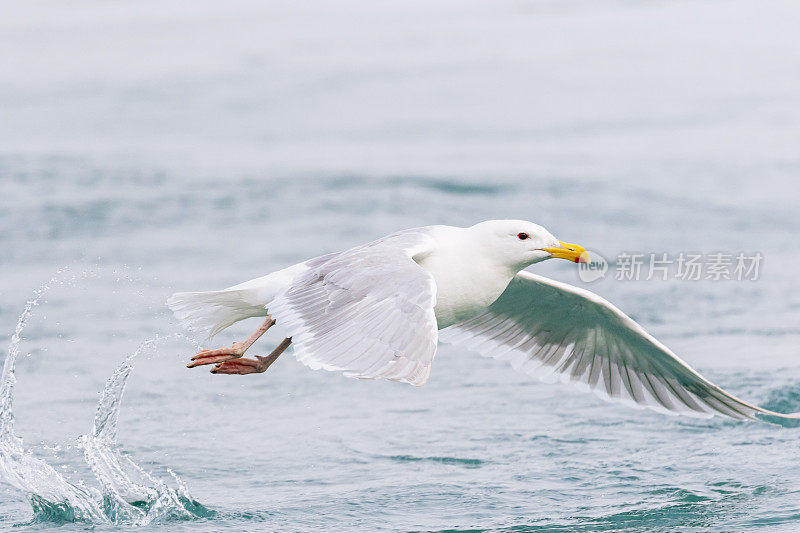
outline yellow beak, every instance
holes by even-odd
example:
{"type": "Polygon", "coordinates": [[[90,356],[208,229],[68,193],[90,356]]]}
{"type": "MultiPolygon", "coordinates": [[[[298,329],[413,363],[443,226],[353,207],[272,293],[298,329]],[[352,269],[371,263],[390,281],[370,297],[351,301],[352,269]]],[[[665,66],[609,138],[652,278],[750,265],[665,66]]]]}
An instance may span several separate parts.
{"type": "Polygon", "coordinates": [[[567,259],[568,260],[577,263],[589,263],[589,255],[583,247],[579,245],[559,241],[561,247],[557,248],[544,248],[541,250],[548,252],[555,258],[567,259]]]}

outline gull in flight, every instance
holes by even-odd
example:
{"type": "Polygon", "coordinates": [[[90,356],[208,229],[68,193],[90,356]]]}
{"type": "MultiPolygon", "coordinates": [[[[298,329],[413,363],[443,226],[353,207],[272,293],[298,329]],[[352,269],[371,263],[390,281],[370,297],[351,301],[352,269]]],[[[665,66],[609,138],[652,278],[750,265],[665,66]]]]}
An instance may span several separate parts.
{"type": "Polygon", "coordinates": [[[262,316],[267,318],[248,339],[225,348],[200,351],[187,366],[213,365],[212,374],[246,374],[263,372],[293,343],[295,357],[310,368],[344,372],[346,376],[367,379],[383,378],[419,386],[427,381],[440,339],[497,359],[510,360],[515,367],[544,380],[571,382],[608,399],[667,413],[709,417],[719,413],[737,419],[757,419],[756,414],[795,418],[800,416],[772,412],[738,399],[703,377],[616,307],[595,293],[522,270],[552,257],[583,263],[588,257],[583,247],[560,241],[540,225],[521,220],[493,220],[465,228],[439,225],[405,230],[347,250],[324,255],[220,291],[175,293],[168,301],[169,308],[191,329],[208,331],[210,337],[239,320],[262,316]],[[277,322],[290,334],[269,355],[252,359],[241,357],[254,342],[277,322]]]}

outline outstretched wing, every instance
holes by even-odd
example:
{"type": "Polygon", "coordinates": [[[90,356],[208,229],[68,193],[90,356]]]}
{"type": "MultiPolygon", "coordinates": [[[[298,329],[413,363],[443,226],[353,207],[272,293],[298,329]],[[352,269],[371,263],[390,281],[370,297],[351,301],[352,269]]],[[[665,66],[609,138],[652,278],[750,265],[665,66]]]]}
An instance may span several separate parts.
{"type": "Polygon", "coordinates": [[[369,244],[307,262],[308,270],[293,280],[291,286],[266,306],[279,325],[287,329],[292,338],[297,359],[311,368],[344,371],[347,376],[367,379],[382,378],[410,383],[419,386],[426,382],[436,350],[438,333],[435,315],[436,287],[433,277],[415,262],[414,258],[430,252],[435,244],[423,228],[394,234],[369,244]]]}
{"type": "Polygon", "coordinates": [[[513,365],[544,380],[571,382],[582,385],[605,399],[622,401],[637,406],[644,406],[658,411],[706,417],[719,413],[738,419],[754,419],[757,414],[796,418],[796,415],[784,415],[765,410],[736,398],[701,376],[629,317],[606,300],[591,292],[526,272],[520,272],[500,297],[480,315],[444,329],[440,333],[441,341],[460,345],[498,359],[510,359],[513,365]]]}

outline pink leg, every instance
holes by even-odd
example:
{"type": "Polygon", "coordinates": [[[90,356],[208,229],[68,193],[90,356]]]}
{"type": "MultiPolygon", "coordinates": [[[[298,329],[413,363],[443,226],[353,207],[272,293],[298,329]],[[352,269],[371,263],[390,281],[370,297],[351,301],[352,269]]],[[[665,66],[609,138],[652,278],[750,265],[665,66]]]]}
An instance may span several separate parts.
{"type": "Polygon", "coordinates": [[[274,361],[286,350],[291,343],[291,337],[285,339],[266,357],[255,356],[255,359],[241,358],[222,362],[217,364],[210,372],[214,374],[228,374],[243,375],[253,373],[264,373],[274,361]]]}
{"type": "Polygon", "coordinates": [[[211,350],[204,350],[195,355],[187,366],[187,368],[192,368],[203,365],[213,364],[240,358],[252,344],[262,336],[275,322],[268,314],[267,318],[251,336],[243,342],[234,342],[231,347],[211,350]]]}

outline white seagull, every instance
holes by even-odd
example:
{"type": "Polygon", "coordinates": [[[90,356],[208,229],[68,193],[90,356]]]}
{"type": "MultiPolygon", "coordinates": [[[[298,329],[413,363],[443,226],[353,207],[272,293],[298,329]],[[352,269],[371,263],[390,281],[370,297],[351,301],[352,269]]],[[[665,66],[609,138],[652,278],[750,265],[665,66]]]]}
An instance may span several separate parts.
{"type": "Polygon", "coordinates": [[[244,374],[264,372],[291,343],[297,360],[312,368],[344,372],[346,376],[367,379],[383,378],[419,386],[427,382],[439,339],[499,359],[509,359],[514,366],[540,378],[575,383],[607,399],[667,413],[706,417],[721,414],[738,419],[756,419],[756,414],[795,418],[800,416],[776,413],[742,401],[708,381],[611,303],[592,292],[522,270],[552,257],[583,263],[587,258],[585,248],[560,241],[540,225],[521,220],[493,220],[465,228],[439,225],[405,230],[347,250],[324,255],[220,291],[175,293],[167,302],[172,312],[191,329],[208,331],[210,337],[234,323],[250,317],[266,316],[266,320],[246,341],[225,348],[203,351],[194,356],[188,367],[213,364],[212,374],[244,374]],[[253,359],[241,358],[247,349],[276,322],[290,334],[270,355],[253,359]]]}

